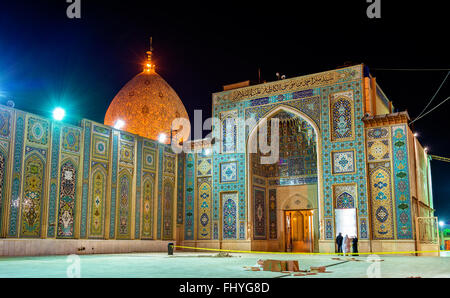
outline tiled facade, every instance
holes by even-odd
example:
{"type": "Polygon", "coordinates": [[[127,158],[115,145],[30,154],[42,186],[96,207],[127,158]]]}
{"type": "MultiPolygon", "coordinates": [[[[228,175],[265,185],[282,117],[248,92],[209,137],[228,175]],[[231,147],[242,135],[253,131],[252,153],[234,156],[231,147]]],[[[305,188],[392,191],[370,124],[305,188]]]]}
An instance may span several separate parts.
{"type": "Polygon", "coordinates": [[[82,120],[80,126],[75,126],[45,119],[41,117],[0,105],[2,132],[0,136],[1,185],[0,218],[2,238],[45,238],[68,239],[154,239],[171,240],[175,238],[175,231],[177,202],[184,203],[184,188],[177,188],[176,177],[177,155],[172,152],[169,145],[161,145],[156,142],[87,120],[82,120]],[[156,200],[160,192],[162,196],[160,203],[156,200]],[[154,218],[161,218],[160,223],[154,218]]]}
{"type": "Polygon", "coordinates": [[[171,240],[178,239],[198,246],[232,242],[230,248],[254,241],[282,241],[281,233],[284,223],[280,222],[281,198],[276,196],[278,187],[307,186],[317,189],[308,199],[315,202],[319,241],[333,245],[335,237],[335,209],[356,208],[358,238],[363,241],[382,240],[414,240],[413,196],[431,203],[431,197],[424,198],[427,189],[413,190],[418,183],[412,175],[419,164],[419,178],[426,181],[426,154],[416,163],[413,148],[417,147],[405,120],[388,115],[389,123],[381,124],[366,117],[374,111],[368,107],[367,74],[362,64],[317,74],[225,91],[213,94],[213,117],[218,120],[213,123],[212,137],[217,141],[211,145],[197,147],[193,152],[176,154],[166,145],[87,120],[82,120],[80,126],[67,125],[4,106],[0,106],[0,237],[7,238],[120,239],[171,240]],[[244,120],[254,119],[258,125],[262,119],[283,114],[296,116],[303,130],[282,137],[283,156],[276,168],[278,177],[255,172],[248,149],[249,143],[255,135],[256,128],[246,126],[244,120]]]}

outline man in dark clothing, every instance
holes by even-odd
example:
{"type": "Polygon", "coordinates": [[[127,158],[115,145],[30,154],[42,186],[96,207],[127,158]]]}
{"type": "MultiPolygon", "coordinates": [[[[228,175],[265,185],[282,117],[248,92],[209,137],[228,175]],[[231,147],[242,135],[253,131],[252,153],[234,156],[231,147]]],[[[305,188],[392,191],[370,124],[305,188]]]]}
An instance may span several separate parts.
{"type": "Polygon", "coordinates": [[[352,241],[353,256],[359,256],[358,251],[358,239],[356,235],[355,235],[352,241]]]}
{"type": "Polygon", "coordinates": [[[342,249],[343,237],[341,233],[339,233],[339,234],[336,238],[336,242],[338,250],[337,252],[340,253],[342,253],[342,249]]]}

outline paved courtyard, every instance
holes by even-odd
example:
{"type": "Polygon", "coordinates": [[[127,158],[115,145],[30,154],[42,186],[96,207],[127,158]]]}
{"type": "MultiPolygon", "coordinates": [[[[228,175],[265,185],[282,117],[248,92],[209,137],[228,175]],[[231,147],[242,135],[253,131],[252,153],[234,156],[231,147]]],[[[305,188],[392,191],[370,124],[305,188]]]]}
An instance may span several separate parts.
{"type": "Polygon", "coordinates": [[[233,257],[217,257],[215,253],[199,253],[175,252],[175,256],[169,256],[165,253],[140,253],[99,255],[63,256],[29,257],[0,257],[0,277],[13,278],[23,277],[28,278],[42,277],[59,278],[78,276],[85,278],[97,278],[101,277],[114,278],[253,278],[271,278],[275,277],[290,278],[317,278],[368,277],[368,271],[371,276],[390,278],[397,277],[450,277],[450,257],[447,252],[438,257],[380,256],[381,261],[369,262],[367,256],[355,257],[355,261],[348,257],[340,257],[341,260],[332,260],[333,256],[316,255],[312,256],[298,255],[260,254],[231,254],[233,257]],[[300,269],[307,269],[311,266],[328,266],[326,270],[331,272],[301,277],[287,276],[283,273],[258,271],[254,272],[245,270],[243,266],[253,266],[259,258],[266,259],[299,260],[300,269]]]}

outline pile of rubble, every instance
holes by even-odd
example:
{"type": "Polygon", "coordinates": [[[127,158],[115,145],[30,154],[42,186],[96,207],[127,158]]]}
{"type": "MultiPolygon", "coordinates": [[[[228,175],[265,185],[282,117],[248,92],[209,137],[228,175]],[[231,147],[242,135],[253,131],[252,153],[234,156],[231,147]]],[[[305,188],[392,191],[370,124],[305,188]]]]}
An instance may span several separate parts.
{"type": "Polygon", "coordinates": [[[299,268],[299,264],[297,260],[274,260],[270,259],[268,260],[258,260],[257,266],[243,266],[248,271],[265,271],[278,272],[288,274],[292,274],[296,276],[317,275],[319,273],[331,273],[330,271],[326,271],[326,267],[324,266],[315,267],[311,266],[309,270],[302,270],[299,268]]]}
{"type": "Polygon", "coordinates": [[[226,252],[222,252],[222,251],[220,252],[213,257],[232,257],[232,255],[226,252]]]}

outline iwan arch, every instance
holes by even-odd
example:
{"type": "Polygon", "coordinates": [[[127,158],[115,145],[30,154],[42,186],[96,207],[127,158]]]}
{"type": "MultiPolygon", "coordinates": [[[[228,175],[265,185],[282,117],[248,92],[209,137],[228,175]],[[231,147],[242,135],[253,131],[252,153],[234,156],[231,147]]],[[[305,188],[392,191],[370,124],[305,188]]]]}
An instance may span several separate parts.
{"type": "MultiPolygon", "coordinates": [[[[246,153],[248,174],[247,178],[247,197],[250,198],[248,212],[250,220],[247,224],[251,227],[252,250],[259,251],[312,251],[318,247],[321,194],[319,187],[321,183],[321,158],[318,153],[321,147],[319,129],[313,120],[296,108],[281,104],[276,106],[260,119],[250,132],[247,139],[246,153]],[[258,133],[261,133],[260,127],[270,122],[274,118],[278,119],[278,148],[276,161],[268,161],[267,165],[262,165],[261,153],[255,154],[257,150],[250,149],[258,143],[258,133]]],[[[268,129],[267,143],[271,141],[272,132],[270,123],[268,129]]]]}
{"type": "Polygon", "coordinates": [[[416,227],[416,218],[432,218],[434,214],[428,156],[408,126],[409,118],[407,112],[397,112],[363,64],[305,76],[250,86],[243,83],[225,87],[224,91],[213,94],[212,116],[220,120],[213,125],[212,139],[185,141],[184,145],[193,149],[190,153],[174,153],[169,145],[157,142],[158,133],[172,134],[166,124],[175,118],[186,115],[183,104],[171,87],[155,72],[153,63],[120,91],[109,108],[103,125],[83,118],[80,125],[64,124],[6,106],[0,106],[0,189],[1,193],[0,226],[1,255],[21,255],[75,253],[84,247],[86,253],[99,253],[164,250],[169,242],[191,247],[243,250],[334,252],[336,234],[340,231],[358,235],[360,252],[411,251],[424,247],[420,240],[424,234],[434,235],[434,226],[416,227]],[[260,165],[258,152],[252,154],[248,149],[255,140],[261,119],[280,118],[279,158],[275,164],[260,165]],[[244,122],[234,122],[236,118],[245,119],[254,118],[258,124],[254,129],[247,128],[244,122]],[[125,119],[126,125],[119,130],[111,126],[117,119],[125,119]]]}

